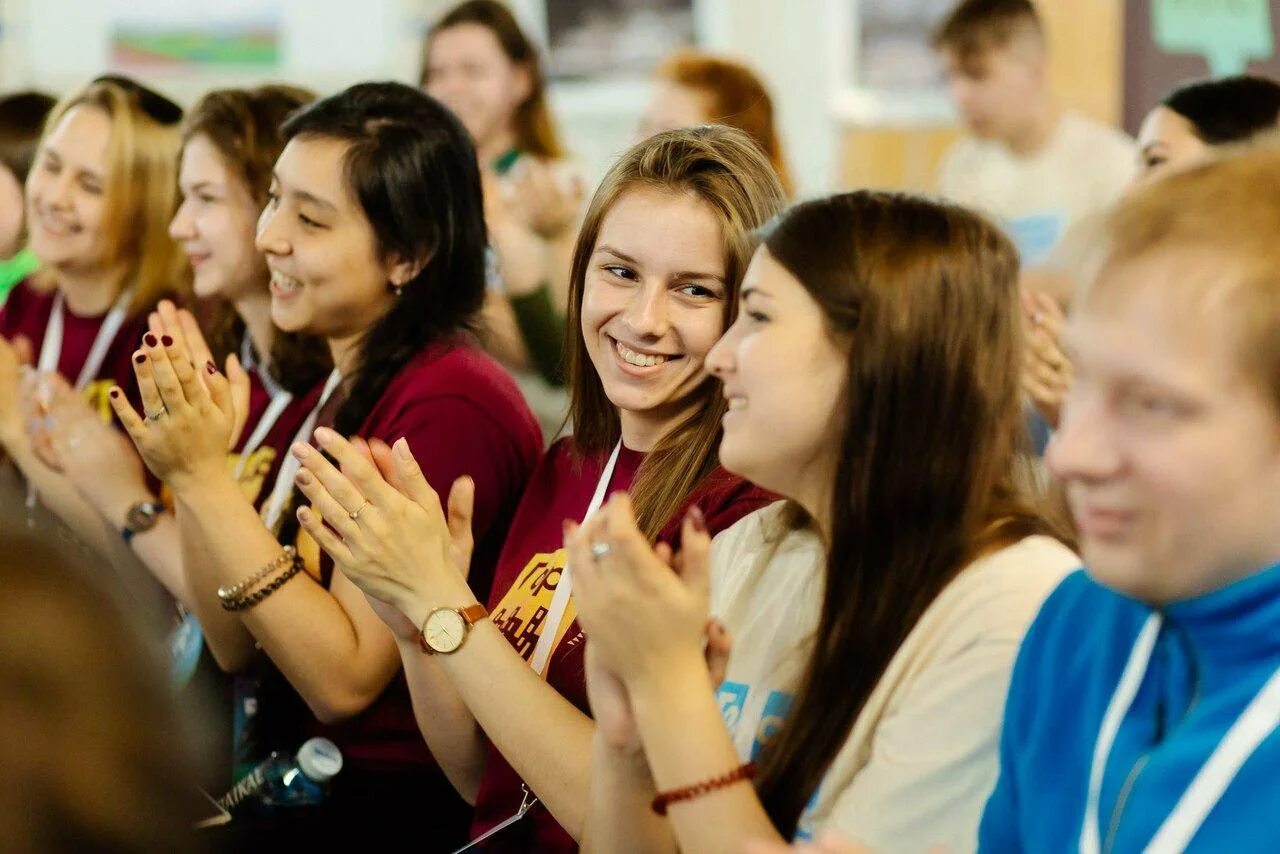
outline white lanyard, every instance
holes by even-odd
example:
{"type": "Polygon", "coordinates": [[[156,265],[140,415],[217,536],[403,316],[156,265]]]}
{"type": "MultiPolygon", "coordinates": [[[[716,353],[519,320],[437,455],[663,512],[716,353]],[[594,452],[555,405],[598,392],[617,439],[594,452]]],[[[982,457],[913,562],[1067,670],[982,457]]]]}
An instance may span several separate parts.
{"type": "MultiPolygon", "coordinates": [[[[105,316],[75,383],[76,390],[83,390],[100,372],[108,350],[125,322],[132,297],[132,289],[125,289],[105,316]]],[[[52,373],[58,370],[64,337],[65,309],[63,296],[60,292],[55,295],[39,356],[38,369],[41,373],[52,373]]]]}
{"type": "MultiPolygon", "coordinates": [[[[262,518],[268,529],[275,531],[288,499],[292,492],[294,479],[300,467],[300,461],[286,448],[273,489],[262,511],[262,518]]],[[[338,385],[340,376],[336,367],[330,374],[315,407],[302,425],[290,444],[309,441],[310,435],[315,428],[319,414],[338,385]]]]}
{"type": "MultiPolygon", "coordinates": [[[[530,660],[530,666],[537,673],[543,673],[555,644],[555,640],[564,617],[572,591],[572,579],[567,558],[562,570],[547,614],[543,622],[542,630],[530,660]]],[[[590,503],[583,517],[584,523],[602,506],[615,470],[621,447],[621,440],[615,447],[601,475],[590,503]]]]}
{"type": "Polygon", "coordinates": [[[234,475],[237,480],[241,478],[251,456],[261,445],[293,399],[292,394],[274,383],[265,366],[259,367],[252,357],[252,350],[247,335],[241,347],[241,361],[243,366],[256,372],[271,396],[271,401],[261,416],[254,430],[242,448],[234,475]]]}
{"type": "MultiPolygon", "coordinates": [[[[1280,671],[1279,667],[1238,718],[1197,774],[1145,849],[1152,854],[1166,854],[1185,850],[1207,816],[1221,798],[1243,764],[1280,723],[1280,671]]],[[[1104,716],[1092,760],[1086,809],[1080,840],[1082,854],[1100,854],[1099,802],[1102,779],[1116,735],[1135,698],[1146,673],[1162,623],[1160,614],[1151,614],[1141,631],[1104,716]]]]}

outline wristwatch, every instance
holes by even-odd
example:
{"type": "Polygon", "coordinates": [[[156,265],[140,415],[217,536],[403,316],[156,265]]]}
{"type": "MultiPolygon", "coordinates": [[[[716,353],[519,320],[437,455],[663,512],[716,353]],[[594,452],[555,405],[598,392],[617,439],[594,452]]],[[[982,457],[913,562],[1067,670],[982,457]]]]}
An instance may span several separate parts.
{"type": "Polygon", "coordinates": [[[423,651],[429,654],[450,654],[456,652],[462,646],[474,624],[487,616],[488,612],[484,605],[478,603],[465,608],[452,608],[444,607],[433,610],[424,621],[419,634],[419,641],[423,651]]]}
{"type": "Polygon", "coordinates": [[[130,543],[135,535],[149,530],[154,527],[165,508],[163,504],[154,502],[140,502],[131,506],[126,513],[125,523],[121,531],[122,537],[126,543],[130,543]]]}

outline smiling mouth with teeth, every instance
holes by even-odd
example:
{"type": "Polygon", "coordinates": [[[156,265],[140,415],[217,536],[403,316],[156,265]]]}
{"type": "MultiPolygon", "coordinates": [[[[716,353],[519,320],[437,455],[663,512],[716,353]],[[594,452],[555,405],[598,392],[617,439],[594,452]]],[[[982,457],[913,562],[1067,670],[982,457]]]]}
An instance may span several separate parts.
{"type": "Polygon", "coordinates": [[[640,367],[651,367],[663,364],[674,357],[663,355],[642,354],[615,340],[615,350],[623,360],[629,364],[640,367]]]}
{"type": "Polygon", "coordinates": [[[273,289],[285,294],[295,292],[301,288],[301,283],[297,280],[284,274],[274,269],[271,273],[271,285],[273,289]]]}

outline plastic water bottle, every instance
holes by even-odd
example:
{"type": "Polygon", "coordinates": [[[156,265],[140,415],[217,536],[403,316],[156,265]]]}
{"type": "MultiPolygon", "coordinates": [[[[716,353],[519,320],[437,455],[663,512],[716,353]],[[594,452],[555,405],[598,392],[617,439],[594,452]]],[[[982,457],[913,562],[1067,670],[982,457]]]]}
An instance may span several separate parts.
{"type": "Polygon", "coordinates": [[[323,801],[328,783],[342,768],[342,756],[336,745],[327,739],[317,737],[304,742],[293,759],[275,752],[242,779],[219,800],[218,804],[234,814],[263,812],[282,807],[316,805],[323,801]]]}

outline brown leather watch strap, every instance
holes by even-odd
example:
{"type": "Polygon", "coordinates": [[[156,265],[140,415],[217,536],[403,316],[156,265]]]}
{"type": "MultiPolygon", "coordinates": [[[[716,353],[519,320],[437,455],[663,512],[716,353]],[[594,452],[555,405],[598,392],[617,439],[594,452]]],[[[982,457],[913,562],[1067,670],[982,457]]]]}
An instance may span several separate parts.
{"type": "Polygon", "coordinates": [[[488,616],[487,608],[481,603],[477,603],[464,609],[459,609],[459,613],[468,626],[473,626],[479,621],[488,616]]]}

